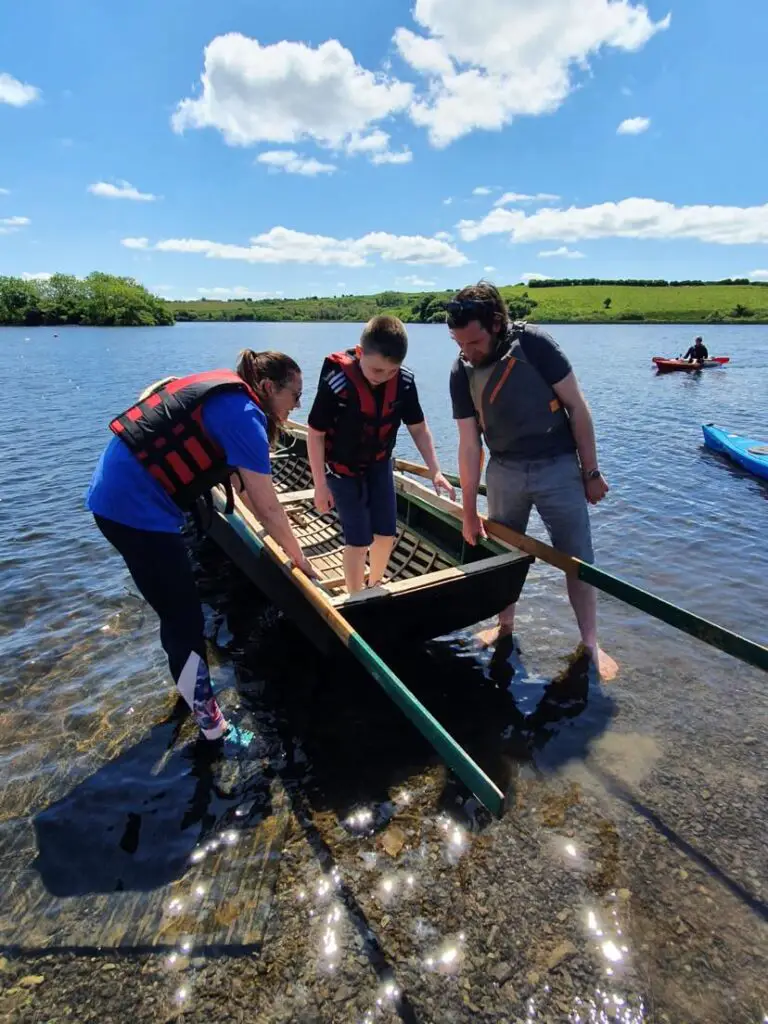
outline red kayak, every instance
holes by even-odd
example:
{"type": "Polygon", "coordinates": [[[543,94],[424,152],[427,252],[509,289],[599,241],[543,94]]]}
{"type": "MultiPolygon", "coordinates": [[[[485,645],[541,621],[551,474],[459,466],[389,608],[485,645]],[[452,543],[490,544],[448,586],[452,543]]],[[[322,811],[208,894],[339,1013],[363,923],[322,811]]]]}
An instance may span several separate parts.
{"type": "Polygon", "coordinates": [[[674,371],[695,372],[703,368],[707,368],[721,366],[726,364],[730,361],[730,357],[715,357],[700,361],[695,361],[691,362],[685,359],[677,358],[653,357],[652,361],[656,366],[658,372],[670,372],[674,371]]]}

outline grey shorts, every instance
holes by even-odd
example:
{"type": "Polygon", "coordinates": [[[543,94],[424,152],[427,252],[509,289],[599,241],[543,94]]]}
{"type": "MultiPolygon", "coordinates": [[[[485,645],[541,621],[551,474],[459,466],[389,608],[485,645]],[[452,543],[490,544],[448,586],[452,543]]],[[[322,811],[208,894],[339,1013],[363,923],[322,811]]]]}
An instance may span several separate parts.
{"type": "Polygon", "coordinates": [[[489,463],[486,475],[489,517],[523,534],[526,530],[531,510],[536,508],[556,549],[587,562],[592,562],[594,557],[588,508],[580,466],[576,455],[570,453],[549,458],[530,460],[509,460],[493,456],[489,463]]]}

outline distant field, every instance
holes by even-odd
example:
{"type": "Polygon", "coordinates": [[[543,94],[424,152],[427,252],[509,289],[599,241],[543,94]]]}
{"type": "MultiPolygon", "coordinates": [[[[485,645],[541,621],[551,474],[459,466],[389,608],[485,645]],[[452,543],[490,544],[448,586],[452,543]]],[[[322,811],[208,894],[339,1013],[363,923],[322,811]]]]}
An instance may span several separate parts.
{"type": "MultiPolygon", "coordinates": [[[[532,321],[573,323],[652,322],[704,323],[709,322],[768,323],[768,285],[748,284],[721,285],[638,286],[621,284],[542,287],[519,285],[502,287],[503,294],[514,305],[519,305],[519,314],[532,321]],[[527,299],[536,305],[525,313],[527,299]]],[[[365,321],[377,313],[392,313],[407,322],[434,322],[442,317],[442,303],[452,292],[423,293],[384,292],[366,296],[313,297],[294,299],[168,302],[167,306],[178,320],[320,321],[365,321]]]]}
{"type": "Polygon", "coordinates": [[[757,320],[768,321],[768,287],[757,285],[714,285],[696,286],[639,287],[635,286],[585,285],[541,288],[517,286],[501,289],[506,296],[521,296],[525,291],[538,304],[529,316],[531,320],[609,322],[627,318],[628,314],[639,314],[646,321],[669,322],[699,322],[735,319],[741,321],[757,320]],[[732,313],[739,304],[752,312],[753,316],[731,317],[732,313]],[[604,309],[604,301],[611,298],[610,309],[604,309]]]}

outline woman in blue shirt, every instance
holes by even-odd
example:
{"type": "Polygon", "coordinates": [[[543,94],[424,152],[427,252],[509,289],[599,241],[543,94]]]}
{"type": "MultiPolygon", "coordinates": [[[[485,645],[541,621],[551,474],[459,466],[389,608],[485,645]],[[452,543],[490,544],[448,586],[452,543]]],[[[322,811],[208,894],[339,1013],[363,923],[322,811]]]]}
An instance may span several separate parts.
{"type": "Polygon", "coordinates": [[[180,695],[189,706],[205,739],[247,747],[254,735],[226,721],[214,696],[206,658],[203,614],[181,530],[187,510],[216,483],[228,483],[233,473],[242,484],[242,499],[294,563],[310,576],[315,575],[278,500],[272,483],[269,451],[278,427],[301,402],[302,379],[299,364],[283,353],[243,351],[238,358],[236,374],[222,370],[158,382],[140,396],[139,402],[109,424],[115,435],[102,454],[93,475],[85,501],[99,529],[122,556],[137,587],[160,618],[161,641],[180,695]]]}

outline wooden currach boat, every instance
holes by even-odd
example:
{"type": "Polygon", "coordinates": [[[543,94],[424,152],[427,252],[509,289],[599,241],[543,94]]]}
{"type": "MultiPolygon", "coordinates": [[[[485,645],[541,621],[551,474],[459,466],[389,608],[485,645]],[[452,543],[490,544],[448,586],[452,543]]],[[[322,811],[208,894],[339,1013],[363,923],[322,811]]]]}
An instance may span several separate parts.
{"type": "Polygon", "coordinates": [[[473,793],[498,817],[504,812],[505,794],[399,679],[379,653],[388,645],[413,643],[443,634],[485,619],[517,599],[533,558],[505,541],[490,539],[474,547],[463,544],[459,507],[399,473],[395,473],[398,520],[397,538],[382,584],[354,596],[345,592],[342,567],[342,533],[335,510],[321,515],[315,509],[304,427],[293,423],[283,436],[283,447],[273,455],[273,481],[304,551],[321,578],[313,582],[295,567],[238,498],[230,515],[226,510],[226,498],[222,488],[214,496],[213,511],[200,510],[207,532],[242,571],[294,621],[320,652],[330,654],[341,645],[356,658],[473,793]]]}
{"type": "MultiPolygon", "coordinates": [[[[292,423],[290,433],[283,435],[284,445],[273,457],[273,481],[303,550],[320,577],[315,590],[322,603],[336,610],[370,643],[379,649],[389,643],[417,643],[487,619],[518,597],[532,558],[507,544],[490,539],[474,548],[463,543],[460,520],[428,489],[396,472],[398,527],[395,545],[382,584],[352,597],[345,591],[342,562],[343,540],[336,510],[321,515],[314,508],[312,479],[306,451],[306,428],[292,423]]],[[[321,651],[328,653],[333,634],[292,578],[286,575],[270,546],[263,545],[263,530],[239,501],[234,516],[225,516],[223,496],[215,500],[215,510],[207,532],[270,599],[288,615],[321,651]]]]}

